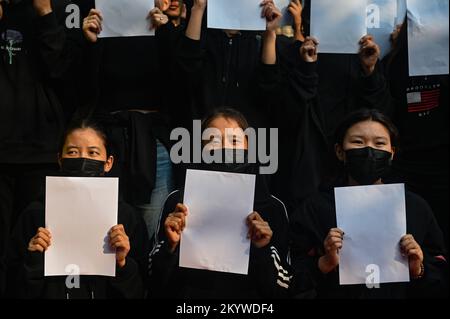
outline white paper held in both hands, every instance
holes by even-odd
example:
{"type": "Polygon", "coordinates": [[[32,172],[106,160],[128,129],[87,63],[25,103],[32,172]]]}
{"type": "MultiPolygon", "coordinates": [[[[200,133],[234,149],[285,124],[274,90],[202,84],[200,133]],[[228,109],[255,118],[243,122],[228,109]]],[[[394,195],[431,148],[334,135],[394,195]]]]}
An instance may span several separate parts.
{"type": "Polygon", "coordinates": [[[260,6],[261,0],[209,0],[207,8],[207,22],[208,28],[219,29],[237,30],[260,31],[265,30],[266,24],[265,19],[261,17],[262,8],[260,6]]]}
{"type": "Polygon", "coordinates": [[[409,76],[419,76],[442,75],[449,74],[449,0],[436,0],[407,0],[408,32],[409,76]]]}
{"type": "Polygon", "coordinates": [[[101,13],[103,17],[103,24],[102,31],[99,35],[100,38],[117,37],[153,36],[155,34],[155,30],[151,28],[151,23],[148,17],[149,13],[154,7],[154,0],[95,0],[96,7],[101,13]]]}
{"type": "Polygon", "coordinates": [[[341,285],[364,284],[374,284],[400,282],[406,282],[410,281],[408,259],[401,254],[399,243],[401,239],[406,233],[406,209],[404,184],[391,184],[389,185],[379,185],[335,188],[335,194],[337,226],[345,232],[343,246],[340,252],[339,274],[341,285]],[[376,282],[370,282],[367,278],[372,278],[376,282]],[[379,273],[372,273],[375,269],[379,273]]]}
{"type": "Polygon", "coordinates": [[[186,222],[186,227],[182,234],[180,249],[180,267],[199,269],[240,274],[248,274],[250,247],[250,241],[247,237],[248,229],[246,223],[246,218],[253,210],[255,186],[255,175],[240,174],[193,170],[188,170],[186,176],[184,203],[188,208],[189,212],[186,222]]]}
{"type": "Polygon", "coordinates": [[[109,246],[108,231],[117,224],[118,216],[118,178],[106,178],[54,177],[46,177],[46,193],[45,214],[46,226],[52,234],[52,244],[45,253],[45,276],[62,276],[72,274],[74,267],[80,271],[79,275],[91,275],[114,276],[116,268],[115,253],[109,246]]]}

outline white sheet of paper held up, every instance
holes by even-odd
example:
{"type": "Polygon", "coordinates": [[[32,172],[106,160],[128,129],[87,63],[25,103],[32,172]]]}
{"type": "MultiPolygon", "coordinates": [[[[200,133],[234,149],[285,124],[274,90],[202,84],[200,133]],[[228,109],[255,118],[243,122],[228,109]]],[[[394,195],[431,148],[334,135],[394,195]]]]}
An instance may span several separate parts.
{"type": "Polygon", "coordinates": [[[410,76],[444,75],[449,73],[449,1],[437,0],[429,0],[425,1],[415,0],[407,0],[408,30],[409,68],[410,76]]]}
{"type": "Polygon", "coordinates": [[[387,56],[391,49],[391,42],[390,40],[392,32],[394,31],[397,13],[397,0],[367,0],[367,33],[373,36],[375,41],[379,46],[381,50],[381,57],[387,56]]]}
{"type": "Polygon", "coordinates": [[[374,286],[381,283],[410,282],[408,260],[401,255],[399,243],[401,238],[406,234],[406,209],[404,184],[392,184],[388,185],[381,185],[335,188],[337,226],[345,232],[343,246],[340,252],[339,276],[341,285],[366,284],[374,286]]]}
{"type": "Polygon", "coordinates": [[[148,17],[149,13],[154,7],[154,0],[95,0],[96,8],[101,12],[103,19],[102,31],[99,35],[100,38],[117,37],[151,36],[155,35],[155,29],[150,29],[151,23],[148,17]]]}
{"type": "Polygon", "coordinates": [[[320,53],[354,54],[358,52],[359,48],[359,40],[367,33],[366,22],[366,9],[367,3],[363,0],[313,0],[311,3],[311,36],[316,37],[319,41],[319,45],[318,49],[320,53]]]}
{"type": "Polygon", "coordinates": [[[108,231],[117,224],[118,212],[118,178],[89,178],[67,177],[46,177],[46,193],[45,214],[46,226],[52,234],[52,243],[45,255],[45,276],[64,276],[76,274],[89,275],[115,276],[116,263],[115,258],[115,253],[109,245],[108,231]]]}
{"type": "Polygon", "coordinates": [[[261,17],[262,8],[260,6],[261,0],[209,0],[207,7],[207,22],[208,28],[219,29],[237,30],[260,31],[265,30],[266,26],[265,19],[261,17]]]}
{"type": "Polygon", "coordinates": [[[247,237],[248,229],[246,223],[246,218],[253,210],[255,186],[255,176],[251,175],[193,170],[187,170],[184,198],[184,203],[188,208],[189,212],[187,218],[186,227],[182,234],[180,249],[180,256],[179,265],[182,267],[248,275],[250,247],[250,241],[247,237]]]}

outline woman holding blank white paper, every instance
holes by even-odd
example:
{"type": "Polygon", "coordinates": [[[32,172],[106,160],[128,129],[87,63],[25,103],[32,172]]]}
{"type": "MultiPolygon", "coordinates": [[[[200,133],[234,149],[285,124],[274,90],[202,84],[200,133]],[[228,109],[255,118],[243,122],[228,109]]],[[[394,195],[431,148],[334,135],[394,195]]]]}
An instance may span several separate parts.
{"type": "MultiPolygon", "coordinates": [[[[287,268],[288,220],[284,204],[269,193],[264,176],[257,175],[257,166],[250,163],[246,154],[243,161],[238,161],[240,151],[247,150],[247,141],[243,131],[248,127],[245,119],[239,112],[229,109],[223,109],[215,112],[203,121],[204,128],[214,128],[221,132],[221,136],[214,136],[205,147],[211,146],[212,153],[228,156],[228,151],[232,151],[234,161],[227,161],[223,163],[201,164],[199,168],[206,171],[210,171],[256,175],[256,179],[253,212],[249,212],[246,220],[241,222],[247,225],[247,235],[251,242],[249,256],[248,275],[211,271],[200,269],[183,268],[179,266],[180,252],[180,241],[182,241],[183,233],[189,226],[189,215],[196,213],[183,204],[183,191],[177,191],[171,194],[166,201],[160,221],[159,229],[153,250],[150,256],[150,283],[149,290],[152,297],[159,298],[262,298],[285,296],[288,290],[290,281],[287,268]],[[224,133],[227,128],[234,129],[242,132],[231,138],[224,133]]],[[[209,200],[210,196],[205,192],[205,201],[209,200]]],[[[220,210],[210,214],[224,214],[220,210]]],[[[221,238],[210,238],[215,242],[221,238]]],[[[219,255],[228,253],[220,251],[219,255]]]]}
{"type": "Polygon", "coordinates": [[[382,184],[395,153],[398,141],[398,134],[394,125],[378,111],[364,109],[349,115],[338,128],[336,136],[336,155],[341,164],[338,173],[340,177],[329,187],[308,199],[291,217],[291,243],[293,266],[297,273],[303,273],[294,280],[310,286],[318,298],[397,298],[420,297],[442,297],[447,293],[446,282],[447,270],[442,233],[438,226],[428,205],[423,199],[408,191],[406,193],[406,217],[408,234],[398,239],[398,248],[404,256],[408,257],[411,282],[383,284],[378,288],[371,289],[365,285],[339,286],[339,274],[340,250],[346,249],[345,230],[336,228],[335,198],[333,191],[334,187],[373,185],[382,184]]]}
{"type": "MultiPolygon", "coordinates": [[[[78,299],[131,298],[143,298],[143,283],[142,279],[144,272],[148,238],[144,221],[128,206],[119,202],[118,215],[119,224],[111,228],[107,235],[107,244],[115,251],[116,261],[116,277],[86,276],[79,276],[79,286],[71,286],[67,284],[68,277],[63,276],[53,277],[44,277],[44,253],[52,248],[52,232],[44,227],[44,206],[40,203],[35,203],[29,206],[19,221],[13,235],[13,243],[10,253],[9,282],[12,295],[23,298],[78,299]]],[[[63,176],[88,177],[101,177],[110,171],[113,165],[113,157],[109,152],[107,136],[100,128],[93,124],[83,121],[69,128],[60,151],[59,160],[63,176]]]]}

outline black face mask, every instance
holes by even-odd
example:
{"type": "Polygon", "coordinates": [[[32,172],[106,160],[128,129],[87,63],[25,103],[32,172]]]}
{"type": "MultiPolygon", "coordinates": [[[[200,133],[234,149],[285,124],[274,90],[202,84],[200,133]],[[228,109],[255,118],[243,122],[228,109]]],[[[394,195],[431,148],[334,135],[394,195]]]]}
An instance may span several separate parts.
{"type": "Polygon", "coordinates": [[[202,163],[199,168],[203,170],[216,171],[245,174],[255,174],[256,172],[255,168],[256,164],[249,163],[248,152],[247,150],[225,149],[218,149],[214,150],[211,150],[210,153],[213,158],[218,158],[220,159],[219,163],[202,163]]]}
{"type": "Polygon", "coordinates": [[[105,162],[103,161],[94,160],[86,158],[63,158],[61,162],[61,171],[65,176],[84,177],[100,177],[105,175],[104,168],[105,162]]]}
{"type": "Polygon", "coordinates": [[[362,185],[371,185],[381,178],[385,177],[389,170],[392,160],[392,153],[385,151],[375,149],[370,147],[354,149],[346,151],[346,161],[345,166],[348,174],[357,182],[362,185]]]}

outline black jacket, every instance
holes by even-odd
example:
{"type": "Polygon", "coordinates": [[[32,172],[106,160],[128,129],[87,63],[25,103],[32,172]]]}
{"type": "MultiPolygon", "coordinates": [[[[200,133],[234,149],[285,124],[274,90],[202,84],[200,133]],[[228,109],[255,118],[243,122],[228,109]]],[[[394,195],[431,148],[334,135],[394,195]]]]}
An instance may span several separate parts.
{"type": "Polygon", "coordinates": [[[388,85],[385,79],[380,61],[378,62],[374,72],[370,76],[366,76],[363,71],[358,55],[338,54],[319,54],[318,65],[317,71],[319,76],[318,96],[320,105],[325,121],[325,131],[331,143],[334,143],[333,136],[338,124],[351,112],[361,108],[377,109],[385,113],[390,116],[392,113],[392,103],[388,85]]]}
{"type": "Polygon", "coordinates": [[[295,270],[295,284],[300,289],[309,289],[316,292],[318,298],[347,298],[351,299],[360,298],[368,299],[375,298],[385,298],[444,297],[448,292],[448,265],[444,258],[445,254],[442,234],[428,205],[422,198],[410,192],[406,191],[406,205],[407,233],[412,234],[424,252],[425,276],[421,279],[406,283],[382,284],[379,289],[370,289],[363,285],[339,286],[339,275],[337,270],[325,275],[321,273],[318,267],[318,260],[323,254],[323,242],[331,228],[335,228],[337,224],[336,219],[334,191],[329,190],[318,193],[307,200],[291,217],[290,225],[291,229],[291,242],[292,266],[295,270]]]}
{"type": "Polygon", "coordinates": [[[198,41],[192,40],[184,36],[181,41],[177,59],[180,66],[180,71],[185,78],[189,79],[188,85],[191,93],[190,100],[196,112],[197,118],[202,118],[214,108],[223,107],[232,107],[243,113],[249,121],[250,126],[263,127],[267,118],[265,111],[260,109],[256,95],[255,72],[260,63],[261,41],[261,36],[254,32],[244,32],[229,39],[223,31],[210,29],[202,34],[202,40],[198,41]]]}
{"type": "Polygon", "coordinates": [[[166,217],[172,212],[177,204],[183,201],[183,191],[175,191],[168,197],[162,214],[158,233],[153,250],[150,256],[150,282],[149,291],[151,296],[155,298],[211,298],[215,299],[228,298],[255,298],[284,296],[289,286],[290,279],[288,275],[287,257],[288,251],[287,240],[288,222],[285,208],[283,203],[268,193],[266,187],[262,192],[256,191],[254,208],[270,226],[273,232],[273,236],[270,244],[264,248],[258,249],[252,246],[250,251],[249,276],[183,268],[178,267],[179,253],[179,247],[174,254],[169,253],[167,240],[165,235],[164,224],[166,217]]]}
{"type": "MultiPolygon", "coordinates": [[[[160,110],[161,102],[157,78],[158,63],[155,37],[144,36],[140,37],[99,38],[96,43],[89,43],[85,39],[85,49],[83,57],[83,68],[85,75],[84,81],[85,86],[83,109],[79,111],[80,117],[84,117],[95,109],[97,113],[136,109],[160,110]]],[[[83,16],[87,16],[91,8],[95,8],[95,0],[74,0],[80,5],[83,16]]]]}
{"type": "Polygon", "coordinates": [[[118,223],[123,224],[126,232],[130,239],[131,250],[127,258],[126,266],[121,269],[117,267],[116,272],[116,277],[86,276],[80,276],[80,288],[67,289],[65,283],[66,277],[44,277],[44,254],[37,252],[29,252],[27,248],[30,240],[35,235],[39,227],[45,227],[45,216],[43,204],[37,202],[30,205],[23,213],[13,233],[9,255],[8,279],[10,295],[20,298],[33,299],[86,299],[125,298],[144,298],[144,281],[146,277],[146,270],[148,247],[148,237],[145,224],[141,217],[129,206],[123,203],[119,203],[118,223]]]}
{"type": "Polygon", "coordinates": [[[5,7],[4,15],[0,22],[0,163],[56,163],[55,155],[58,147],[67,115],[64,111],[57,93],[63,80],[71,76],[72,67],[79,58],[80,54],[80,48],[76,30],[69,31],[65,26],[66,14],[65,10],[70,1],[52,1],[53,12],[40,18],[29,1],[23,1],[19,4],[5,7]]]}
{"type": "Polygon", "coordinates": [[[279,128],[279,169],[272,182],[273,192],[288,204],[289,210],[299,202],[316,191],[321,181],[327,157],[328,146],[326,135],[324,131],[324,123],[318,101],[317,93],[319,80],[317,72],[317,63],[305,63],[300,56],[299,51],[302,44],[300,41],[292,41],[288,38],[277,36],[277,56],[278,62],[271,71],[268,70],[258,78],[260,90],[265,93],[259,94],[271,103],[269,107],[272,121],[269,126],[279,128]],[[272,81],[272,87],[266,83],[272,81]]]}

